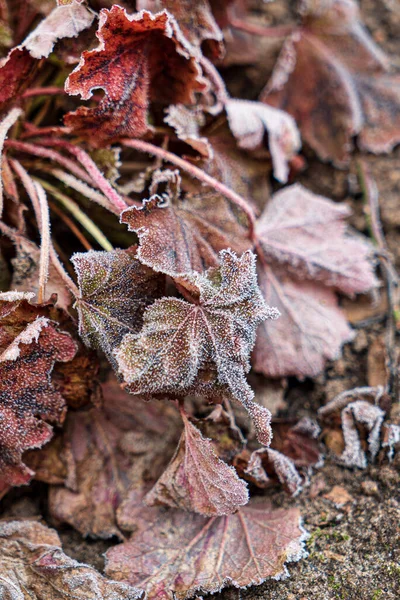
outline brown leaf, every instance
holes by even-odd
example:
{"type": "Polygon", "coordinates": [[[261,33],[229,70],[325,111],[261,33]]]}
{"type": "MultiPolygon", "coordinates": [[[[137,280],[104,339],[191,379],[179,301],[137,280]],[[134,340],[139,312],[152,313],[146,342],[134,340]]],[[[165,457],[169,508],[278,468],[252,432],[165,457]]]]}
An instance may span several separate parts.
{"type": "Polygon", "coordinates": [[[56,532],[35,521],[5,521],[0,524],[0,596],[5,599],[30,598],[37,600],[63,600],[67,597],[79,600],[137,600],[141,595],[140,591],[128,585],[107,579],[91,567],[80,563],[64,554],[61,548],[61,542],[56,532]]]}
{"type": "Polygon", "coordinates": [[[129,542],[115,547],[107,552],[106,572],[110,577],[130,583],[146,591],[148,600],[176,599],[181,600],[194,596],[196,592],[215,593],[227,586],[243,587],[262,583],[266,578],[284,576],[287,572],[284,562],[299,560],[304,554],[302,543],[305,531],[301,528],[298,509],[272,509],[268,503],[250,505],[229,516],[208,518],[178,510],[168,509],[149,509],[142,511],[136,529],[129,542]]]}
{"type": "Polygon", "coordinates": [[[183,36],[174,18],[165,11],[154,15],[146,10],[129,16],[119,5],[115,5],[109,10],[103,9],[100,14],[97,36],[101,43],[96,50],[84,52],[78,66],[67,79],[65,89],[70,94],[79,95],[86,100],[92,96],[93,88],[104,89],[105,97],[96,108],[81,107],[76,112],[65,115],[65,124],[79,132],[90,134],[92,143],[101,142],[123,135],[140,138],[148,129],[147,116],[150,102],[157,102],[166,105],[173,103],[192,104],[194,99],[194,92],[203,90],[205,85],[200,76],[200,70],[191,46],[183,36]],[[114,60],[118,55],[118,65],[114,60]]]}
{"type": "Polygon", "coordinates": [[[184,424],[184,430],[177,449],[169,465],[155,485],[145,498],[145,503],[150,506],[163,505],[195,512],[205,515],[225,515],[233,513],[241,506],[247,504],[249,499],[246,483],[238,477],[234,468],[229,466],[218,457],[214,450],[211,440],[204,438],[199,430],[188,419],[182,411],[182,417],[184,424]]]}
{"type": "Polygon", "coordinates": [[[290,458],[279,452],[270,448],[262,448],[253,452],[250,456],[244,474],[248,479],[259,487],[264,488],[268,487],[271,483],[270,477],[272,476],[279,480],[284,489],[290,494],[295,495],[301,491],[301,478],[290,458]]]}
{"type": "Polygon", "coordinates": [[[16,292],[1,294],[0,301],[0,412],[1,416],[0,437],[0,457],[1,479],[11,485],[20,485],[28,482],[34,473],[22,463],[21,456],[25,450],[42,446],[52,437],[52,429],[46,421],[61,423],[65,416],[65,402],[58,390],[53,385],[50,377],[55,361],[69,361],[74,357],[77,347],[69,334],[58,332],[54,323],[42,316],[35,317],[35,307],[29,307],[25,295],[16,292]]]}
{"type": "Polygon", "coordinates": [[[211,49],[214,56],[217,57],[221,55],[223,50],[223,34],[214,19],[208,0],[139,0],[136,4],[138,10],[146,9],[154,13],[164,9],[171,13],[176,19],[183,33],[189,42],[199,51],[203,42],[207,41],[207,47],[211,49]]]}
{"type": "Polygon", "coordinates": [[[176,298],[165,298],[156,301],[144,312],[144,324],[140,334],[127,334],[115,354],[120,371],[132,394],[153,394],[166,393],[184,395],[191,391],[211,395],[229,393],[243,404],[253,419],[259,437],[265,445],[269,444],[269,428],[270,412],[251,401],[254,395],[244,376],[249,370],[248,356],[255,342],[255,330],[260,321],[277,317],[277,312],[265,304],[258,289],[255,270],[255,256],[250,252],[246,252],[239,258],[230,250],[221,251],[221,267],[208,270],[204,275],[194,274],[188,280],[198,294],[198,302],[193,304],[176,298]]]}
{"type": "Polygon", "coordinates": [[[268,146],[271,154],[275,178],[281,182],[287,182],[289,173],[289,162],[299,150],[301,146],[300,136],[293,118],[282,110],[275,109],[258,102],[244,100],[230,99],[224,104],[231,130],[238,141],[239,146],[244,149],[255,150],[262,147],[265,134],[268,133],[268,146]]]}
{"type": "Polygon", "coordinates": [[[253,358],[254,369],[268,376],[276,377],[295,375],[300,377],[317,375],[322,369],[326,359],[334,359],[339,355],[342,344],[352,338],[353,334],[338,306],[335,290],[351,295],[364,292],[377,285],[371,262],[372,247],[363,239],[347,232],[345,221],[349,209],[315,195],[298,185],[294,185],[276,194],[267,206],[257,225],[257,235],[258,271],[261,289],[267,303],[277,307],[281,314],[281,319],[267,325],[260,326],[253,358]]]}
{"type": "Polygon", "coordinates": [[[164,279],[139,262],[136,257],[135,249],[106,252],[100,251],[91,251],[84,253],[75,253],[71,259],[78,276],[78,282],[81,295],[76,302],[79,315],[79,331],[86,344],[95,348],[102,348],[111,362],[115,367],[114,349],[120,342],[126,333],[135,333],[139,331],[142,324],[142,316],[145,309],[154,299],[162,295],[164,284],[164,279]]]}
{"type": "Polygon", "coordinates": [[[206,159],[212,158],[213,154],[212,147],[207,138],[201,136],[199,130],[205,123],[205,117],[203,111],[196,109],[190,109],[181,104],[169,106],[166,110],[166,116],[164,120],[168,125],[174,129],[178,138],[193,148],[198,152],[206,159]]]}
{"type": "Polygon", "coordinates": [[[363,149],[378,153],[390,151],[400,140],[400,77],[396,74],[390,74],[389,60],[376,45],[361,23],[358,6],[354,0],[302,0],[301,7],[302,24],[287,39],[270,81],[261,96],[262,101],[285,110],[296,119],[304,139],[323,160],[331,159],[338,167],[347,164],[352,146],[352,137],[359,134],[359,144],[363,149]]]}
{"type": "Polygon", "coordinates": [[[271,444],[271,448],[278,450],[286,456],[290,458],[296,467],[320,467],[323,461],[323,454],[318,439],[321,430],[317,422],[307,417],[304,417],[294,424],[284,420],[279,420],[273,424],[273,439],[271,444]]]}
{"type": "Polygon", "coordinates": [[[203,272],[206,268],[217,266],[219,262],[219,251],[230,248],[240,253],[248,249],[250,245],[246,228],[247,223],[244,215],[233,206],[228,200],[213,192],[204,193],[186,198],[181,198],[180,185],[181,181],[178,171],[164,171],[155,175],[157,184],[169,182],[167,193],[161,196],[156,194],[143,201],[143,206],[139,208],[132,206],[121,213],[121,222],[128,224],[129,230],[137,233],[139,240],[137,256],[141,262],[155,270],[171,276],[175,278],[194,271],[203,272]]]}
{"type": "MultiPolygon", "coordinates": [[[[52,474],[56,468],[64,477],[62,486],[54,486],[50,489],[49,506],[52,517],[59,522],[69,523],[85,536],[105,538],[115,535],[122,537],[116,519],[116,513],[120,506],[135,497],[137,507],[143,509],[142,498],[167,465],[179,438],[181,426],[179,416],[175,408],[169,404],[158,402],[145,402],[140,398],[134,399],[120,388],[116,379],[112,378],[103,387],[104,401],[102,407],[76,413],[72,412],[68,415],[59,454],[53,462],[52,474]],[[59,469],[59,460],[65,467],[59,469]]],[[[41,462],[43,476],[43,465],[50,465],[50,459],[41,462]]]]}

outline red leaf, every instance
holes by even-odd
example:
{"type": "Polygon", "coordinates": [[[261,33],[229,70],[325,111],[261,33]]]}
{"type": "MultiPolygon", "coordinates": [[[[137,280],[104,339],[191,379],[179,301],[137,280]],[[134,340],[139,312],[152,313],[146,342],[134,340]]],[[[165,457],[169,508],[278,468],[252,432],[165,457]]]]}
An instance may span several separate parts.
{"type": "Polygon", "coordinates": [[[129,230],[137,233],[139,240],[137,256],[140,261],[151,268],[176,278],[192,271],[202,272],[205,268],[217,266],[219,262],[219,252],[227,248],[231,248],[240,253],[248,249],[251,244],[242,221],[246,222],[243,213],[237,211],[229,201],[214,192],[203,193],[199,195],[190,195],[183,199],[180,195],[180,177],[178,171],[166,171],[157,173],[154,180],[157,184],[168,181],[168,192],[162,196],[153,194],[149,200],[144,200],[142,208],[131,207],[121,213],[121,222],[128,224],[129,230]]]}
{"type": "Polygon", "coordinates": [[[136,4],[138,10],[146,9],[152,12],[156,12],[165,9],[175,17],[183,33],[189,42],[199,51],[204,40],[208,42],[208,47],[210,47],[210,41],[212,51],[215,57],[221,56],[223,49],[223,34],[214,19],[208,0],[139,0],[136,4]]]}
{"type": "Polygon", "coordinates": [[[270,448],[262,448],[253,452],[250,456],[244,472],[249,478],[251,482],[255,483],[258,487],[265,488],[269,486],[271,482],[269,476],[274,475],[282,485],[285,490],[294,496],[301,491],[301,478],[296,469],[292,461],[282,453],[270,448]]]}
{"type": "Polygon", "coordinates": [[[365,292],[377,285],[370,260],[371,248],[364,239],[347,233],[344,220],[348,213],[347,208],[315,195],[300,186],[292,186],[275,195],[267,206],[257,225],[258,245],[258,270],[260,285],[267,303],[277,307],[283,316],[277,321],[260,326],[253,358],[254,368],[268,376],[275,377],[293,375],[301,377],[316,375],[322,370],[325,360],[337,357],[342,344],[352,338],[352,332],[338,306],[335,289],[350,294],[365,292]]]}
{"type": "Polygon", "coordinates": [[[52,429],[45,421],[61,423],[65,416],[65,403],[60,393],[54,388],[50,377],[55,361],[70,361],[74,356],[77,348],[75,343],[67,333],[58,332],[54,323],[43,317],[34,318],[35,311],[34,307],[29,308],[22,293],[1,294],[0,303],[0,463],[2,481],[12,485],[26,484],[34,473],[21,462],[22,453],[27,449],[40,447],[52,437],[52,429]]]}
{"type": "Polygon", "coordinates": [[[146,591],[148,600],[159,600],[176,598],[182,600],[202,592],[216,593],[226,586],[244,587],[261,583],[268,577],[278,577],[286,574],[285,561],[299,560],[304,554],[302,543],[305,531],[301,528],[298,509],[272,509],[268,503],[250,505],[229,516],[207,518],[191,513],[168,509],[148,509],[141,512],[137,527],[129,542],[116,546],[107,552],[106,572],[109,577],[128,582],[146,591]]]}
{"type": "Polygon", "coordinates": [[[42,473],[43,480],[50,481],[61,460],[65,467],[60,469],[64,486],[53,486],[50,490],[49,506],[52,517],[59,522],[69,523],[84,535],[105,538],[115,535],[122,537],[117,521],[116,515],[121,505],[135,497],[137,505],[143,510],[142,498],[163,471],[172,455],[181,431],[181,424],[178,412],[170,403],[145,402],[140,398],[134,399],[120,388],[117,381],[113,378],[102,386],[104,397],[103,407],[79,412],[70,412],[67,418],[58,459],[48,454],[45,449],[41,464],[47,466],[47,473],[42,473]]]}
{"type": "Polygon", "coordinates": [[[213,394],[228,392],[245,406],[253,420],[259,437],[265,445],[269,445],[269,411],[251,401],[254,395],[246,380],[245,374],[249,369],[248,356],[254,344],[256,327],[263,319],[277,318],[277,312],[265,305],[258,288],[255,270],[255,256],[250,252],[245,252],[240,259],[230,250],[221,251],[221,267],[208,270],[205,275],[195,274],[187,278],[199,296],[198,303],[191,304],[180,299],[165,298],[156,301],[144,312],[144,324],[141,332],[135,335],[127,334],[115,353],[120,371],[131,392],[137,394],[150,394],[167,393],[184,395],[190,391],[213,394]]]}
{"type": "Polygon", "coordinates": [[[184,424],[184,430],[177,449],[169,465],[155,485],[145,498],[145,503],[151,506],[163,505],[195,512],[206,515],[226,515],[234,512],[241,506],[247,504],[249,498],[246,483],[237,476],[234,468],[229,466],[218,457],[214,450],[212,441],[203,437],[201,433],[188,419],[183,412],[182,417],[184,424]]]}
{"type": "Polygon", "coordinates": [[[200,76],[200,70],[191,47],[182,34],[174,18],[165,11],[154,15],[146,11],[129,15],[117,4],[109,10],[103,9],[100,14],[97,36],[101,43],[96,50],[84,52],[79,65],[67,79],[65,89],[70,94],[79,95],[86,100],[90,98],[94,89],[99,88],[105,90],[105,97],[96,108],[81,107],[75,112],[66,114],[65,124],[80,132],[91,134],[92,143],[105,141],[123,135],[140,137],[148,130],[147,115],[150,102],[157,102],[166,105],[172,103],[194,103],[194,92],[204,90],[204,83],[200,76]]]}
{"type": "Polygon", "coordinates": [[[3,599],[35,598],[39,600],[49,599],[54,600],[63,600],[68,597],[77,600],[136,600],[142,595],[140,591],[128,585],[112,581],[104,577],[93,568],[77,561],[65,555],[61,548],[61,542],[56,532],[35,521],[5,521],[0,524],[0,591],[3,599]]]}
{"type": "Polygon", "coordinates": [[[285,110],[294,116],[300,128],[303,138],[316,152],[321,159],[332,159],[337,166],[347,165],[352,147],[352,137],[359,134],[359,142],[362,148],[374,152],[389,152],[400,140],[400,75],[390,74],[389,60],[376,45],[361,23],[357,4],[352,0],[334,0],[330,2],[303,0],[301,6],[302,23],[286,41],[271,79],[261,96],[262,101],[285,110]]]}

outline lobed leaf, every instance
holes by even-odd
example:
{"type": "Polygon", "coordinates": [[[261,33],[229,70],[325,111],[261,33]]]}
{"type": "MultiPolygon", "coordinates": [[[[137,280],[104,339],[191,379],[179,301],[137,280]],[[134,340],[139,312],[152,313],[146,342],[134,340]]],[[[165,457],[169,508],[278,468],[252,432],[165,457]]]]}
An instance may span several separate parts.
{"type": "Polygon", "coordinates": [[[156,298],[162,295],[164,281],[162,277],[156,274],[137,260],[134,249],[128,250],[117,250],[109,252],[91,251],[84,253],[75,253],[71,259],[78,276],[79,287],[81,295],[76,301],[79,318],[79,331],[86,344],[93,347],[103,349],[111,363],[115,366],[115,359],[113,353],[114,348],[119,344],[126,333],[135,333],[139,331],[142,324],[142,316],[145,309],[156,298]]]}
{"type": "Polygon", "coordinates": [[[20,485],[28,482],[34,473],[21,461],[22,453],[27,449],[41,447],[52,437],[52,429],[47,422],[61,423],[65,416],[65,402],[59,391],[52,385],[51,374],[56,361],[66,362],[72,360],[77,350],[76,344],[68,334],[57,331],[54,323],[44,317],[35,315],[35,307],[29,306],[24,295],[15,292],[11,294],[1,294],[0,299],[0,458],[1,480],[10,485],[20,485]]]}
{"type": "Polygon", "coordinates": [[[304,554],[302,543],[305,533],[300,524],[298,509],[272,509],[268,503],[257,504],[253,503],[232,515],[208,518],[182,511],[170,509],[147,509],[142,511],[135,531],[128,542],[110,549],[107,553],[106,574],[115,579],[125,581],[144,590],[149,600],[176,599],[181,600],[195,596],[199,593],[216,593],[226,586],[245,587],[254,584],[259,584],[269,577],[279,578],[287,574],[284,562],[299,560],[304,554]]]}
{"type": "Polygon", "coordinates": [[[390,73],[390,61],[375,43],[361,23],[358,6],[354,0],[302,0],[299,8],[303,23],[287,38],[270,81],[261,95],[261,100],[273,106],[284,109],[296,119],[303,138],[323,160],[331,160],[338,166],[347,165],[353,144],[352,137],[359,134],[359,143],[362,148],[375,153],[388,152],[400,141],[400,75],[390,73]]]}
{"type": "Polygon", "coordinates": [[[239,258],[231,251],[225,250],[220,253],[221,267],[208,270],[205,275],[195,274],[187,278],[200,295],[196,304],[173,298],[165,298],[156,301],[144,312],[144,324],[140,333],[126,335],[115,353],[119,369],[131,393],[140,394],[154,394],[165,393],[184,395],[191,391],[213,395],[227,391],[244,405],[253,419],[260,439],[269,444],[269,426],[270,412],[251,401],[254,395],[246,380],[245,374],[250,368],[248,360],[249,354],[254,345],[256,327],[263,320],[278,317],[277,311],[268,307],[263,300],[257,285],[254,255],[248,251],[239,258]]]}
{"type": "Polygon", "coordinates": [[[109,10],[101,9],[97,34],[100,41],[98,49],[83,52],[80,63],[67,79],[65,89],[70,95],[79,95],[87,101],[95,89],[104,89],[105,98],[94,108],[81,107],[76,111],[65,116],[64,123],[76,131],[91,135],[92,143],[101,143],[123,135],[140,138],[148,129],[147,117],[150,101],[166,105],[172,103],[192,104],[194,99],[194,92],[204,89],[205,84],[200,75],[201,71],[191,46],[184,37],[175,19],[165,10],[154,15],[146,10],[130,15],[117,4],[109,10]]]}

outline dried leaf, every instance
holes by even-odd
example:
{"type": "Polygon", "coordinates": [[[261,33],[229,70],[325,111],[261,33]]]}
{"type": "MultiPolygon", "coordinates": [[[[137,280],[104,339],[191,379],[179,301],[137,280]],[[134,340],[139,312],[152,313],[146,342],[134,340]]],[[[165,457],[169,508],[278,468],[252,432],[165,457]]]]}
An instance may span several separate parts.
{"type": "Polygon", "coordinates": [[[189,42],[199,51],[203,42],[207,41],[215,57],[221,56],[223,49],[223,34],[214,19],[208,0],[140,0],[136,3],[138,11],[145,9],[154,13],[164,9],[171,13],[176,19],[183,33],[189,42]]]}
{"type": "Polygon", "coordinates": [[[188,419],[183,412],[182,417],[184,424],[184,430],[177,449],[169,465],[155,485],[145,498],[145,503],[150,506],[163,505],[195,512],[205,515],[225,515],[233,513],[240,507],[248,503],[249,497],[246,483],[238,477],[234,468],[229,466],[218,457],[214,450],[211,440],[204,438],[199,430],[188,419]]]}
{"type": "Polygon", "coordinates": [[[35,600],[63,600],[67,597],[79,600],[135,600],[141,597],[140,591],[128,585],[109,580],[98,573],[93,567],[80,563],[64,554],[61,548],[61,542],[56,532],[35,521],[5,521],[0,524],[0,597],[14,600],[28,598],[35,600]]]}
{"type": "MultiPolygon", "coordinates": [[[[142,498],[163,471],[172,455],[180,434],[181,426],[178,411],[168,403],[145,402],[140,398],[134,399],[120,388],[116,379],[112,378],[102,386],[104,398],[102,407],[79,412],[70,412],[67,418],[59,457],[53,463],[52,475],[60,462],[65,465],[61,472],[64,476],[64,485],[50,488],[49,506],[51,515],[56,521],[69,523],[85,536],[105,538],[115,535],[122,537],[116,518],[116,512],[123,503],[135,496],[137,506],[143,509],[142,498]]],[[[45,459],[42,464],[49,464],[49,459],[45,459]]]]}
{"type": "Polygon", "coordinates": [[[286,456],[290,458],[295,466],[299,468],[320,467],[323,463],[323,454],[318,439],[321,432],[320,428],[317,422],[308,417],[304,417],[294,424],[284,420],[273,423],[273,440],[270,448],[278,450],[286,456]]]}
{"type": "Polygon", "coordinates": [[[148,509],[141,512],[136,531],[129,542],[115,547],[107,552],[106,572],[110,577],[130,583],[146,591],[148,600],[176,598],[182,600],[195,596],[196,592],[215,593],[227,586],[244,587],[254,584],[259,584],[269,577],[279,578],[288,574],[284,562],[300,560],[304,555],[302,544],[305,534],[301,526],[297,509],[272,509],[268,503],[250,505],[229,516],[208,518],[178,510],[168,509],[148,509]]]}
{"type": "Polygon", "coordinates": [[[54,323],[42,316],[35,318],[35,307],[28,308],[25,295],[16,293],[0,295],[0,412],[1,416],[0,437],[0,464],[2,481],[12,485],[20,485],[28,482],[34,473],[22,463],[21,456],[25,450],[42,446],[52,437],[52,429],[46,421],[58,423],[63,421],[65,414],[65,402],[58,390],[53,385],[50,377],[55,361],[69,361],[75,356],[76,344],[67,333],[58,332],[54,323]]]}
{"type": "Polygon", "coordinates": [[[200,127],[205,124],[205,120],[203,111],[194,109],[190,109],[181,104],[169,106],[166,110],[166,116],[164,121],[174,129],[178,138],[188,144],[198,152],[206,159],[211,159],[213,155],[212,147],[207,138],[201,136],[199,132],[200,127]]]}
{"type": "Polygon", "coordinates": [[[162,196],[156,194],[143,201],[142,207],[130,207],[121,213],[121,222],[128,224],[129,230],[137,233],[139,239],[138,258],[145,265],[175,278],[194,271],[203,272],[204,269],[219,265],[219,252],[227,248],[231,248],[240,253],[248,249],[250,245],[246,229],[242,223],[244,218],[228,200],[213,192],[205,193],[183,199],[180,195],[180,177],[178,171],[164,171],[159,174],[157,182],[167,181],[171,183],[167,193],[162,196]],[[173,183],[177,191],[171,190],[173,183]]]}
{"type": "Polygon", "coordinates": [[[97,348],[102,348],[111,362],[115,367],[115,359],[113,353],[114,348],[119,344],[126,333],[135,333],[139,331],[142,324],[142,316],[145,309],[156,298],[162,295],[164,279],[136,260],[134,248],[129,250],[116,250],[111,252],[91,251],[84,253],[75,253],[71,258],[78,276],[78,281],[81,295],[76,301],[80,322],[80,334],[88,345],[97,348]]]}
{"type": "Polygon", "coordinates": [[[70,2],[58,5],[45,19],[41,21],[34,31],[24,40],[22,47],[26,48],[33,57],[37,59],[49,56],[53,49],[55,44],[59,39],[76,37],[84,30],[90,27],[96,15],[90,10],[79,0],[73,0],[70,2]]]}
{"type": "Polygon", "coordinates": [[[155,14],[145,11],[129,15],[117,4],[109,10],[103,9],[100,14],[97,36],[101,43],[96,50],[84,52],[78,66],[67,79],[65,89],[70,94],[79,95],[86,100],[92,96],[93,90],[99,88],[104,90],[105,97],[96,108],[81,107],[76,112],[67,114],[64,120],[66,125],[91,136],[92,143],[101,142],[123,135],[140,137],[148,130],[147,115],[150,101],[165,104],[175,103],[192,104],[194,99],[193,93],[204,89],[204,81],[200,77],[200,70],[191,46],[183,36],[174,18],[165,11],[155,14]],[[118,55],[118,64],[114,61],[118,55]]]}
{"type": "Polygon", "coordinates": [[[366,241],[347,232],[344,220],[348,214],[347,208],[315,195],[300,186],[296,185],[277,193],[267,206],[257,225],[258,270],[260,285],[267,303],[278,308],[282,316],[277,322],[260,326],[253,358],[254,368],[268,376],[277,377],[291,375],[302,377],[316,375],[321,371],[326,359],[334,359],[339,355],[342,344],[350,340],[353,334],[338,306],[335,290],[351,295],[364,292],[377,285],[370,257],[372,249],[366,241]]]}
{"type": "Polygon", "coordinates": [[[285,110],[296,119],[304,139],[323,160],[331,159],[338,167],[347,164],[352,146],[352,137],[359,134],[359,144],[363,149],[378,153],[390,151],[400,140],[400,75],[390,74],[389,60],[376,45],[361,23],[358,6],[354,0],[302,0],[300,10],[303,22],[287,39],[270,81],[261,96],[262,101],[285,110]]]}
{"type": "Polygon", "coordinates": [[[363,400],[359,400],[351,403],[346,406],[341,413],[343,433],[345,444],[345,448],[342,454],[339,458],[340,462],[349,467],[367,468],[367,456],[362,446],[357,425],[363,425],[368,433],[368,446],[369,458],[373,462],[380,448],[380,432],[385,414],[383,410],[363,400]]]}
{"type": "Polygon", "coordinates": [[[289,167],[288,162],[294,157],[301,147],[300,136],[293,118],[283,111],[255,102],[234,99],[230,99],[224,104],[231,130],[238,141],[239,146],[244,149],[253,150],[261,148],[266,132],[268,136],[268,146],[271,154],[274,170],[274,175],[277,180],[284,183],[288,181],[289,167]]]}
{"type": "Polygon", "coordinates": [[[255,451],[250,455],[247,465],[244,471],[244,475],[248,477],[250,481],[254,483],[259,487],[264,488],[268,487],[271,483],[270,476],[277,478],[287,492],[293,495],[298,494],[301,490],[301,478],[296,468],[290,458],[279,452],[270,448],[262,448],[255,451]]]}
{"type": "Polygon", "coordinates": [[[165,298],[156,301],[144,312],[144,323],[141,333],[134,335],[128,333],[115,353],[120,371],[131,393],[142,394],[168,393],[185,395],[191,391],[203,393],[208,387],[213,392],[229,392],[245,406],[254,421],[258,436],[265,445],[269,444],[269,411],[251,401],[254,395],[244,376],[249,369],[248,356],[254,344],[256,327],[264,319],[277,318],[277,312],[265,304],[258,289],[255,270],[255,256],[250,252],[246,252],[239,258],[230,250],[220,252],[221,267],[208,270],[205,275],[195,274],[188,279],[199,294],[198,303],[192,304],[177,298],[165,298]]]}

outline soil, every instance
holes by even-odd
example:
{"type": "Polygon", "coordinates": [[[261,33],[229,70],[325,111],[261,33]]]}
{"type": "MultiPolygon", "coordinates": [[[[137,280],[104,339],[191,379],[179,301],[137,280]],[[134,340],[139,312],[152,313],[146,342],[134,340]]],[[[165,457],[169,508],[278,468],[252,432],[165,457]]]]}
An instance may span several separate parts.
{"type": "MultiPolygon", "coordinates": [[[[329,600],[334,599],[369,600],[394,600],[400,598],[400,455],[390,465],[387,461],[369,466],[365,471],[345,469],[337,465],[332,457],[327,456],[323,467],[312,473],[303,492],[294,499],[278,491],[268,493],[278,506],[297,506],[301,509],[304,525],[310,535],[307,544],[309,557],[289,566],[290,577],[280,581],[269,580],[259,587],[246,589],[239,594],[245,600],[329,600]]],[[[352,343],[346,346],[341,359],[328,365],[324,373],[314,381],[290,381],[286,395],[289,415],[315,415],[316,409],[342,391],[369,383],[371,378],[368,352],[373,342],[385,333],[385,316],[378,311],[376,318],[356,320],[361,305],[358,301],[348,306],[348,316],[355,315],[357,335],[352,343]]],[[[387,243],[400,270],[400,147],[387,156],[363,156],[376,182],[380,195],[381,217],[387,243]]],[[[354,211],[352,225],[360,231],[367,232],[362,199],[356,176],[356,156],[348,172],[337,170],[316,160],[306,147],[307,169],[296,179],[315,192],[351,205],[354,211]]],[[[362,15],[375,40],[400,63],[400,0],[360,0],[362,15]]],[[[1,518],[38,516],[48,521],[46,507],[46,490],[44,485],[36,483],[28,490],[16,490],[6,496],[0,506],[1,518]]],[[[104,564],[103,554],[116,540],[98,541],[85,540],[75,531],[67,527],[60,532],[65,553],[102,571],[104,564]]],[[[234,73],[231,66],[226,72],[232,89],[247,88],[246,97],[256,96],[259,90],[256,76],[252,68],[242,67],[234,73]],[[250,93],[247,84],[249,79],[254,83],[250,93]]],[[[218,600],[238,599],[239,593],[226,590],[217,596],[218,600]]],[[[288,1],[283,7],[290,12],[292,2],[288,1]]]]}

